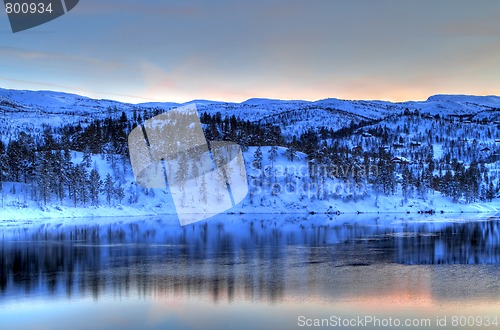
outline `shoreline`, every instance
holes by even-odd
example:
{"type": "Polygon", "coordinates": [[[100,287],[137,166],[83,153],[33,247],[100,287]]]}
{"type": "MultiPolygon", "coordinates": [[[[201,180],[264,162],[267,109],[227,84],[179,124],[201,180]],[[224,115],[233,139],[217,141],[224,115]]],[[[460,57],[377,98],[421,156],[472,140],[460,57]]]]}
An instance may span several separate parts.
{"type": "MultiPolygon", "coordinates": [[[[74,213],[70,214],[64,210],[51,209],[48,211],[36,210],[36,213],[26,214],[32,212],[32,209],[23,209],[28,212],[19,213],[18,210],[0,210],[0,227],[5,225],[23,222],[30,224],[39,221],[46,223],[51,220],[63,220],[124,218],[151,218],[163,216],[166,217],[177,217],[177,213],[167,212],[154,212],[126,207],[119,208],[115,207],[98,207],[96,208],[80,209],[76,208],[74,213]],[[13,217],[12,213],[17,213],[13,217]]],[[[475,215],[493,216],[500,213],[498,210],[456,210],[435,212],[407,211],[353,211],[323,212],[313,211],[293,212],[271,211],[252,212],[234,211],[217,214],[202,221],[209,221],[215,217],[226,216],[285,216],[294,216],[307,217],[326,216],[332,218],[350,216],[354,218],[368,216],[372,217],[377,216],[388,216],[429,217],[455,216],[462,215],[468,216],[475,215]]],[[[194,215],[199,213],[191,213],[194,215]]]]}

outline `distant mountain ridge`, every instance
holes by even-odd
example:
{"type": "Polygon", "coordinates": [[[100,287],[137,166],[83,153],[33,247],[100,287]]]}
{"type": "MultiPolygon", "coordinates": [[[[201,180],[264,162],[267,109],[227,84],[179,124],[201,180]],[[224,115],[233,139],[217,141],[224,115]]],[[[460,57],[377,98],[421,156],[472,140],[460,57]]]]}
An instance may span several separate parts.
{"type": "Polygon", "coordinates": [[[97,99],[69,93],[49,91],[10,90],[0,88],[0,110],[4,117],[13,113],[24,114],[16,119],[15,124],[37,126],[45,123],[51,125],[73,121],[79,118],[90,116],[94,118],[122,112],[130,114],[135,110],[155,108],[166,111],[172,108],[192,103],[196,104],[199,112],[213,114],[219,112],[225,116],[234,116],[251,121],[283,126],[285,130],[293,131],[298,124],[305,129],[328,125],[335,129],[368,120],[379,120],[409,110],[433,116],[469,116],[469,119],[486,120],[500,120],[500,114],[496,110],[500,108],[500,96],[453,95],[441,94],[434,95],[423,101],[394,102],[375,100],[345,100],[330,98],[314,101],[253,98],[240,103],[208,100],[195,100],[183,103],[171,102],[153,102],[134,104],[104,99],[97,99]]]}
{"type": "Polygon", "coordinates": [[[71,93],[46,90],[33,91],[31,90],[17,90],[0,88],[0,101],[12,101],[21,105],[50,106],[87,105],[93,103],[97,106],[122,105],[128,107],[136,106],[139,107],[167,107],[178,106],[193,103],[201,105],[218,104],[235,105],[258,106],[281,103],[286,104],[333,105],[339,105],[367,103],[381,106],[390,104],[395,105],[411,105],[416,107],[430,103],[437,103],[442,102],[467,104],[491,107],[500,107],[500,96],[490,95],[485,96],[452,94],[438,94],[430,96],[426,101],[417,101],[411,100],[400,102],[393,102],[381,100],[353,100],[333,98],[320,99],[316,101],[271,99],[265,98],[252,98],[242,102],[231,102],[197,99],[182,103],[176,102],[147,102],[134,104],[107,99],[96,99],[89,97],[71,93]]]}

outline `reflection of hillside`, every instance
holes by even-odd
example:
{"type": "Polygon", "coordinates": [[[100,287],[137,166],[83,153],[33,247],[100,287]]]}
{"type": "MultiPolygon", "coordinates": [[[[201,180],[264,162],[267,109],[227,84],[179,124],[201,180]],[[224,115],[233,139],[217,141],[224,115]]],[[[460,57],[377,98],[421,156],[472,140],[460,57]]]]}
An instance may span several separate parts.
{"type": "Polygon", "coordinates": [[[266,219],[203,223],[182,227],[161,221],[147,221],[136,223],[52,228],[4,230],[0,250],[2,265],[0,273],[0,294],[7,295],[17,292],[32,294],[43,291],[56,295],[91,295],[96,298],[102,295],[125,296],[129,295],[150,296],[207,297],[212,301],[257,300],[274,302],[295,297],[318,297],[333,299],[387,294],[447,298],[499,297],[498,274],[493,268],[500,263],[499,222],[495,220],[466,223],[383,223],[376,219],[359,223],[342,223],[325,219],[318,221],[299,220],[279,221],[266,219]],[[429,266],[435,264],[486,264],[479,267],[470,268],[461,266],[429,266]],[[402,266],[396,264],[428,266],[402,266]]]}
{"type": "Polygon", "coordinates": [[[394,245],[397,252],[396,261],[406,264],[500,264],[500,232],[499,221],[481,221],[483,222],[465,223],[458,223],[448,224],[432,235],[428,235],[417,226],[408,228],[409,232],[415,234],[413,237],[400,237],[396,239],[394,245]]]}

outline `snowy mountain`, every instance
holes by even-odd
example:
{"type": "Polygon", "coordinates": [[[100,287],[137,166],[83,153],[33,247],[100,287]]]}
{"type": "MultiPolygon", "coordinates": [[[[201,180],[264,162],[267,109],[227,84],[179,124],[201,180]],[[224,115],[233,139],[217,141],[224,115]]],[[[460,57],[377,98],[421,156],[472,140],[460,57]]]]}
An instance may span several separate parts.
{"type": "MultiPolygon", "coordinates": [[[[251,193],[230,212],[253,213],[421,212],[494,211],[500,209],[497,198],[500,194],[500,96],[435,95],[424,101],[392,102],[328,99],[316,101],[261,99],[257,98],[238,103],[204,100],[195,100],[184,104],[195,103],[208,141],[232,141],[242,146],[251,193]]],[[[183,104],[164,102],[130,104],[107,100],[97,100],[73,94],[48,91],[21,91],[0,89],[0,180],[1,196],[0,219],[30,219],[44,217],[65,217],[115,215],[144,215],[176,213],[168,190],[140,188],[135,183],[128,154],[127,136],[133,128],[148,119],[183,104]]],[[[194,165],[187,164],[175,171],[194,171],[194,165]]],[[[187,203],[198,203],[191,196],[187,203]]]]}
{"type": "Polygon", "coordinates": [[[122,109],[132,109],[133,105],[110,100],[98,100],[79,95],[59,92],[47,91],[36,91],[14,90],[0,89],[0,103],[8,108],[9,106],[14,109],[22,109],[28,111],[37,111],[49,113],[63,113],[67,112],[74,113],[90,113],[103,111],[110,107],[119,107],[122,109]]]}
{"type": "Polygon", "coordinates": [[[416,109],[423,113],[427,113],[433,115],[447,116],[454,115],[473,115],[490,110],[500,109],[500,97],[496,96],[479,96],[457,95],[436,95],[429,97],[426,101],[414,102],[406,102],[401,104],[411,109],[416,109]]]}
{"type": "Polygon", "coordinates": [[[371,101],[328,99],[315,101],[267,99],[255,98],[239,103],[204,100],[195,100],[183,103],[167,102],[154,102],[135,104],[131,104],[110,100],[100,100],[74,94],[50,91],[9,90],[0,88],[0,109],[4,115],[11,112],[18,113],[23,112],[42,117],[54,115],[61,116],[67,115],[76,116],[106,116],[111,112],[124,111],[128,114],[135,109],[146,109],[155,108],[166,110],[186,104],[196,104],[200,113],[206,112],[212,114],[219,112],[229,116],[234,115],[239,118],[252,121],[266,120],[266,122],[272,123],[270,118],[293,111],[312,112],[325,112],[330,114],[335,122],[339,115],[361,120],[384,118],[392,114],[398,113],[408,109],[412,111],[416,110],[433,115],[439,114],[443,116],[458,115],[475,115],[500,108],[500,97],[496,96],[440,95],[431,96],[425,101],[412,101],[397,103],[393,103],[385,101],[371,101]]]}

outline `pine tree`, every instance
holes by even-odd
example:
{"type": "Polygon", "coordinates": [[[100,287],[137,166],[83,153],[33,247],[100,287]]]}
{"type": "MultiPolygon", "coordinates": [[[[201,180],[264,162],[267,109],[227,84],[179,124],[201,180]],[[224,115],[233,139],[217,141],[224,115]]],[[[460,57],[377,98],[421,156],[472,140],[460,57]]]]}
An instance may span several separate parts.
{"type": "Polygon", "coordinates": [[[254,168],[259,170],[262,169],[262,162],[263,156],[262,151],[260,145],[256,150],[254,154],[254,158],[253,163],[252,162],[254,168]]]}
{"type": "Polygon", "coordinates": [[[189,167],[186,153],[181,153],[178,163],[178,168],[176,174],[175,180],[180,189],[183,190],[185,184],[187,180],[188,173],[188,169],[189,167]]]}
{"type": "Polygon", "coordinates": [[[268,157],[271,163],[271,169],[274,169],[274,164],[277,158],[278,154],[278,147],[276,146],[272,146],[270,150],[269,149],[269,153],[268,157]]]}
{"type": "MultiPolygon", "coordinates": [[[[75,171],[75,176],[76,196],[76,200],[81,202],[84,207],[87,203],[89,198],[88,181],[88,177],[86,168],[84,164],[81,164],[76,166],[75,171]]],[[[75,200],[75,204],[76,206],[76,202],[75,200]]]]}
{"type": "Polygon", "coordinates": [[[495,197],[496,192],[494,186],[493,187],[493,182],[490,180],[488,188],[486,192],[486,199],[491,202],[495,197]]]}
{"type": "Polygon", "coordinates": [[[197,182],[199,175],[200,177],[199,169],[197,163],[197,161],[193,161],[191,166],[192,172],[192,179],[193,177],[196,181],[197,182]]]}
{"type": "Polygon", "coordinates": [[[402,180],[401,185],[404,203],[407,203],[408,199],[412,197],[411,193],[412,187],[412,174],[408,166],[404,166],[403,170],[402,171],[402,180]]]}
{"type": "Polygon", "coordinates": [[[90,151],[90,148],[87,146],[84,151],[83,155],[83,159],[82,161],[84,165],[88,168],[92,165],[92,155],[90,151]]]}
{"type": "Polygon", "coordinates": [[[205,204],[207,204],[207,186],[206,182],[205,175],[202,175],[201,180],[200,189],[201,197],[201,201],[205,204]]]}
{"type": "Polygon", "coordinates": [[[62,151],[54,151],[52,158],[52,165],[53,167],[52,172],[53,178],[51,186],[52,188],[52,192],[56,195],[59,200],[61,205],[65,197],[65,187],[67,183],[68,178],[64,161],[64,157],[62,151]]]}
{"type": "Polygon", "coordinates": [[[91,201],[92,206],[97,206],[99,203],[99,194],[101,190],[102,182],[100,175],[97,169],[93,168],[90,173],[88,181],[89,183],[89,193],[91,201]]]}
{"type": "Polygon", "coordinates": [[[106,176],[104,183],[104,192],[106,196],[106,200],[108,205],[110,205],[114,192],[114,185],[113,180],[110,174],[108,173],[106,176]]]}
{"type": "Polygon", "coordinates": [[[123,199],[125,196],[125,194],[123,186],[119,183],[117,183],[113,190],[113,195],[119,202],[121,204],[123,199]]]}
{"type": "Polygon", "coordinates": [[[55,181],[54,171],[55,173],[53,159],[51,151],[46,151],[41,153],[39,158],[37,164],[35,172],[36,173],[35,178],[36,186],[38,191],[38,195],[45,206],[51,199],[51,194],[54,190],[53,185],[55,181]]]}
{"type": "Polygon", "coordinates": [[[284,154],[284,156],[288,158],[289,160],[293,162],[297,154],[297,153],[296,149],[292,146],[288,147],[290,148],[287,148],[284,154]]]}
{"type": "Polygon", "coordinates": [[[231,168],[229,166],[225,166],[225,161],[222,155],[220,155],[214,159],[215,168],[218,178],[218,182],[223,186],[229,185],[230,183],[230,179],[232,172],[231,173],[231,168]]]}

